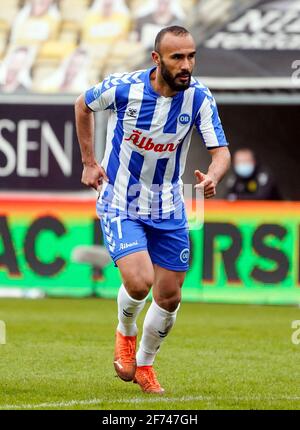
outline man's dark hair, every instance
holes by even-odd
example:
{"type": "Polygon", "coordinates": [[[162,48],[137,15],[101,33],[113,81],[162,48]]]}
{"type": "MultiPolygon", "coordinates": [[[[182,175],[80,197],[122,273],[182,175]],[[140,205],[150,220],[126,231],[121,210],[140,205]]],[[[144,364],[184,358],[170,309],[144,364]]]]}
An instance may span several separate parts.
{"type": "Polygon", "coordinates": [[[165,34],[170,33],[171,33],[176,36],[184,36],[191,33],[185,28],[180,26],[170,26],[162,29],[157,35],[155,40],[154,49],[157,52],[159,52],[161,42],[165,34]]]}

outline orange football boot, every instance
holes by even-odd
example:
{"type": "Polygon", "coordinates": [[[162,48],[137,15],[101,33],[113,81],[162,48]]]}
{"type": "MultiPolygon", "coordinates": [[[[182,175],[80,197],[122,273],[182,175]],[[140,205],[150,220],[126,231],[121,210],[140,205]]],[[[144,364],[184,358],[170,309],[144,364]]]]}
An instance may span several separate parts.
{"type": "Polygon", "coordinates": [[[118,330],[116,333],[115,351],[114,362],[114,367],[118,376],[124,381],[128,382],[133,380],[135,375],[136,369],[136,344],[137,336],[126,336],[122,335],[118,330]]]}
{"type": "Polygon", "coordinates": [[[163,394],[165,391],[161,386],[158,381],[153,367],[151,366],[141,366],[137,367],[134,379],[134,383],[135,383],[139,384],[143,392],[151,394],[163,394]]]}

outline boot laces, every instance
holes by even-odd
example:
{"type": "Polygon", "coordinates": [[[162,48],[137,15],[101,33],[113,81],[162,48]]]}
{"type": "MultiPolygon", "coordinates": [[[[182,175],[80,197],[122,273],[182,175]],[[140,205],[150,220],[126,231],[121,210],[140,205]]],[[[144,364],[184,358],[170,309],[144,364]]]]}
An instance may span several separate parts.
{"type": "Polygon", "coordinates": [[[120,356],[123,363],[132,363],[135,359],[135,343],[134,341],[130,339],[127,339],[120,342],[119,349],[120,356]]]}
{"type": "Polygon", "coordinates": [[[160,387],[160,385],[157,379],[156,374],[153,368],[151,367],[143,369],[142,377],[146,389],[151,388],[159,389],[160,387]]]}

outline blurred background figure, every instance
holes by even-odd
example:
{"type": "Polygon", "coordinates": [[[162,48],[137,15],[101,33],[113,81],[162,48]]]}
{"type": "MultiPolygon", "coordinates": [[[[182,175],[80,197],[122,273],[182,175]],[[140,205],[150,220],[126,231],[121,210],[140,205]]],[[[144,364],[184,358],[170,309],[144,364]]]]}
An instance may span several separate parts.
{"type": "Polygon", "coordinates": [[[79,47],[65,59],[63,59],[61,64],[53,76],[45,78],[40,87],[39,90],[43,92],[53,92],[74,93],[78,93],[90,85],[88,78],[88,67],[90,63],[89,53],[86,49],[79,47]]]}
{"type": "Polygon", "coordinates": [[[156,34],[164,27],[172,25],[182,25],[185,18],[185,15],[180,3],[176,0],[157,0],[149,2],[138,11],[134,29],[135,35],[139,41],[141,41],[145,48],[150,48],[153,44],[153,40],[156,34]]]}
{"type": "Polygon", "coordinates": [[[32,44],[44,42],[56,38],[58,34],[61,18],[59,10],[55,1],[53,0],[31,0],[25,3],[24,7],[20,10],[15,19],[12,27],[11,38],[11,43],[26,44],[32,44]]]}
{"type": "Polygon", "coordinates": [[[227,179],[226,186],[226,198],[233,201],[236,200],[280,200],[281,198],[277,185],[270,171],[264,166],[257,162],[254,152],[248,148],[244,148],[236,151],[233,156],[233,174],[227,179]]]}
{"type": "Polygon", "coordinates": [[[10,49],[7,54],[0,68],[0,91],[10,93],[17,92],[30,91],[32,83],[31,76],[31,70],[35,55],[36,52],[34,48],[25,46],[18,46],[10,49]]]}
{"type": "Polygon", "coordinates": [[[82,41],[88,43],[112,43],[119,39],[127,38],[130,29],[131,21],[129,10],[123,0],[95,0],[87,14],[82,27],[82,41]]]}

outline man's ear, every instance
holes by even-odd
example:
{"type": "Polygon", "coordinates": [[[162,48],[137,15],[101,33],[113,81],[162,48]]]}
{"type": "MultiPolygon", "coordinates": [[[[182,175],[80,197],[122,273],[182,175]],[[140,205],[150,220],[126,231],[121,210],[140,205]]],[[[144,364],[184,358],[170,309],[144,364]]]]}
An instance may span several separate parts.
{"type": "Polygon", "coordinates": [[[154,51],[152,51],[152,59],[155,64],[158,65],[160,64],[160,57],[158,52],[154,51]]]}

